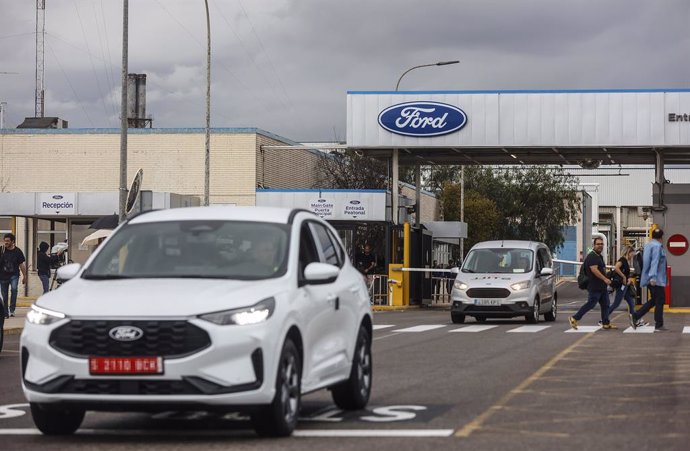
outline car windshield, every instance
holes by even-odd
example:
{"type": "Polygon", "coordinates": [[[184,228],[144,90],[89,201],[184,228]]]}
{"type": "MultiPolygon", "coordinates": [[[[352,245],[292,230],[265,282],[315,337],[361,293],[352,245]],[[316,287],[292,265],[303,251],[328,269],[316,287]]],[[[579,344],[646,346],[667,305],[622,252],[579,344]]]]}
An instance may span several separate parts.
{"type": "Polygon", "coordinates": [[[528,249],[512,248],[486,248],[482,249],[474,249],[468,254],[462,267],[462,272],[469,273],[523,273],[530,272],[532,269],[534,252],[528,249]]]}
{"type": "Polygon", "coordinates": [[[234,221],[165,221],[127,225],[113,235],[96,256],[84,273],[84,278],[95,279],[140,278],[221,278],[247,280],[267,279],[281,276],[286,272],[289,226],[282,224],[234,221]]]}

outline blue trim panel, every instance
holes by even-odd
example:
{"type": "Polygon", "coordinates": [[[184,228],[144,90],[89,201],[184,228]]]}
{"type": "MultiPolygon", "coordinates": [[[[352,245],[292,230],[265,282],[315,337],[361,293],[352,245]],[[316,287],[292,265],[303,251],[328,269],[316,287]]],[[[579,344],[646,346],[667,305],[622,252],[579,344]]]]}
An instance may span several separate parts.
{"type": "Polygon", "coordinates": [[[315,189],[287,189],[257,188],[255,192],[313,192],[320,193],[324,192],[341,193],[387,193],[387,190],[377,189],[315,189]]]}
{"type": "Polygon", "coordinates": [[[690,92],[690,88],[660,88],[658,89],[610,89],[556,90],[444,90],[436,91],[432,90],[414,91],[347,91],[348,95],[352,94],[359,95],[376,95],[385,94],[398,95],[421,94],[517,94],[540,93],[638,93],[681,92],[690,92]]]}

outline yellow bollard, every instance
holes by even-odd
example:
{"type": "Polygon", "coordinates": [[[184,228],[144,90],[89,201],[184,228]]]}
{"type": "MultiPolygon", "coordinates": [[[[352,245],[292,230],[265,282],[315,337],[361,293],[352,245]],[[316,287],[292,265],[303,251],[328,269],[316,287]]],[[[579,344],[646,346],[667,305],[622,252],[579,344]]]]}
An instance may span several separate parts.
{"type": "Polygon", "coordinates": [[[388,305],[395,306],[403,306],[403,299],[402,278],[404,273],[398,269],[404,266],[401,264],[389,264],[388,283],[388,305]]]}

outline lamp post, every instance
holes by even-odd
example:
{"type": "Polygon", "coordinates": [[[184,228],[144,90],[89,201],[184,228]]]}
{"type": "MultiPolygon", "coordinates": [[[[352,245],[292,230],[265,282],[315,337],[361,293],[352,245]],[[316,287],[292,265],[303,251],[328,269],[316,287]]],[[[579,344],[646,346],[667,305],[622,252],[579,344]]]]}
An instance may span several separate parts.
{"type": "Polygon", "coordinates": [[[206,76],[207,80],[206,99],[206,114],[205,137],[205,167],[204,190],[204,205],[209,207],[210,203],[210,112],[211,82],[211,48],[210,25],[210,17],[209,13],[208,0],[205,0],[207,32],[207,70],[206,76]]]}
{"type": "MultiPolygon", "coordinates": [[[[392,186],[392,219],[394,224],[398,224],[398,206],[399,200],[398,195],[399,161],[399,150],[394,147],[392,158],[392,171],[393,181],[392,186]]],[[[418,163],[415,168],[416,202],[415,223],[418,228],[420,226],[421,210],[421,171],[420,166],[418,163]]],[[[458,60],[453,60],[415,66],[408,69],[400,76],[397,82],[395,90],[397,93],[401,81],[405,75],[413,70],[424,67],[452,65],[461,62],[458,60]]]]}

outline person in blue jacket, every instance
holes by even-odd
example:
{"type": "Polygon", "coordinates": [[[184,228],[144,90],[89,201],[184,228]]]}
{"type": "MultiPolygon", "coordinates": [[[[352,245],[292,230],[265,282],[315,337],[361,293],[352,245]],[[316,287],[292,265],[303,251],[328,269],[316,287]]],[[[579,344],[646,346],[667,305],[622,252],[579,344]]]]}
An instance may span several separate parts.
{"type": "Polygon", "coordinates": [[[664,331],[669,329],[664,327],[663,312],[665,301],[665,287],[667,283],[666,267],[667,265],[666,253],[663,246],[663,229],[657,228],[652,233],[652,239],[645,246],[643,252],[643,261],[640,285],[648,288],[651,295],[645,304],[636,312],[630,313],[630,321],[633,329],[637,328],[637,321],[641,318],[654,306],[655,331],[664,331]]]}

